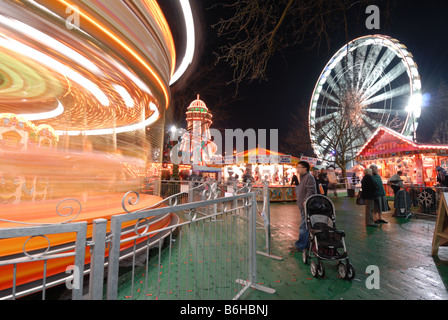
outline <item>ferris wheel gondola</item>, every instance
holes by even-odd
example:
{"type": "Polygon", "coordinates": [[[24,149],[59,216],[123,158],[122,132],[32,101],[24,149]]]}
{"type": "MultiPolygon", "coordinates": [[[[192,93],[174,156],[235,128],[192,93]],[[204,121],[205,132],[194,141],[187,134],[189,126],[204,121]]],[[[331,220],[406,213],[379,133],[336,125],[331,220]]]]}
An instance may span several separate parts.
{"type": "Polygon", "coordinates": [[[421,82],[417,66],[412,55],[403,44],[397,40],[385,35],[368,35],[353,40],[336,52],[324,68],[314,88],[310,104],[309,117],[310,136],[313,147],[317,156],[324,160],[328,160],[335,151],[329,142],[334,131],[334,122],[339,120],[348,114],[352,117],[356,117],[357,123],[362,132],[352,143],[354,148],[362,146],[379,126],[389,127],[401,133],[405,136],[415,139],[415,131],[417,127],[422,97],[421,92],[421,82]]]}

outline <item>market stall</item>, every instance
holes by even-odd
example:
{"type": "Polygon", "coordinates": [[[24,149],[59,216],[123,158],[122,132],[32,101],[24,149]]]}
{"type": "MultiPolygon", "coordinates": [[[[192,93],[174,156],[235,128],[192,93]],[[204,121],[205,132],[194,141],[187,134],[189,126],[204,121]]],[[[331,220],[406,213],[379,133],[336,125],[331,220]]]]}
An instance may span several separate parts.
{"type": "Polygon", "coordinates": [[[379,127],[368,141],[361,147],[356,156],[356,160],[364,166],[368,166],[372,164],[377,165],[384,184],[386,184],[387,180],[398,171],[402,171],[402,178],[406,186],[415,185],[431,187],[437,183],[436,178],[437,174],[436,167],[440,166],[446,169],[448,165],[448,145],[439,145],[423,144],[415,142],[407,138],[391,129],[384,127],[379,127]]]}
{"type": "Polygon", "coordinates": [[[223,178],[227,180],[232,180],[245,181],[249,178],[254,182],[255,186],[260,185],[262,180],[267,180],[269,184],[270,201],[296,201],[295,189],[291,184],[291,180],[296,171],[295,167],[300,160],[296,157],[258,147],[253,149],[244,151],[231,156],[224,157],[223,178]]]}

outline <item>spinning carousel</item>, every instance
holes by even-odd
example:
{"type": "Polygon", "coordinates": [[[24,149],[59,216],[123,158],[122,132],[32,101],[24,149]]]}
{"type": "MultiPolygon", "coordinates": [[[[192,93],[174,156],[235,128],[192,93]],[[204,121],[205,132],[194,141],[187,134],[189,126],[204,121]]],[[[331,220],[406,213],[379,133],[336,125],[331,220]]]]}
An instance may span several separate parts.
{"type": "MultiPolygon", "coordinates": [[[[155,1],[100,1],[93,2],[63,1],[4,1],[0,10],[0,228],[22,227],[82,221],[90,223],[97,218],[109,219],[112,215],[124,213],[120,203],[127,190],[140,191],[151,167],[161,166],[161,153],[165,112],[170,102],[170,80],[175,70],[175,48],[170,30],[161,9],[155,1]],[[73,215],[64,212],[68,207],[73,215]]],[[[17,268],[16,285],[20,286],[43,277],[33,264],[17,268]]],[[[0,258],[5,259],[23,252],[23,241],[0,240],[0,258]]],[[[0,266],[0,293],[12,285],[11,267],[0,266]]],[[[74,262],[65,261],[48,264],[46,274],[50,276],[65,272],[66,267],[74,262]]],[[[138,209],[156,204],[163,199],[152,195],[141,195],[138,209]]],[[[56,236],[50,239],[52,247],[71,244],[75,240],[56,236]]],[[[169,225],[173,218],[170,213],[150,227],[155,230],[169,225]]],[[[39,250],[48,245],[35,240],[28,245],[27,251],[39,250]]]]}

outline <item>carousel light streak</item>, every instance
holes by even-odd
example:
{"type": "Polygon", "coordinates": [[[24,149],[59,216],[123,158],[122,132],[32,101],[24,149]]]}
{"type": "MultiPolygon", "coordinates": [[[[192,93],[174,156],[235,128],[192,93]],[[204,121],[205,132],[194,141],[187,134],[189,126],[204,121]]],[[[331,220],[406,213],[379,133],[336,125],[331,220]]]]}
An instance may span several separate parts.
{"type": "Polygon", "coordinates": [[[124,74],[140,89],[145,92],[152,96],[153,96],[153,94],[149,87],[139,78],[127,69],[126,67],[119,63],[114,60],[113,59],[113,64],[118,70],[124,74]]]}
{"type": "MultiPolygon", "coordinates": [[[[21,44],[17,41],[9,38],[10,35],[5,35],[5,39],[0,39],[4,46],[14,52],[18,52],[47,67],[51,68],[60,74],[66,79],[67,92],[63,96],[72,95],[79,97],[79,90],[74,91],[71,89],[75,82],[92,94],[104,106],[109,106],[114,100],[114,115],[130,119],[140,117],[134,112],[134,116],[128,116],[121,107],[116,107],[119,100],[115,101],[116,95],[107,88],[102,85],[98,87],[90,80],[85,76],[80,74],[75,71],[70,69],[66,63],[60,62],[53,57],[39,51],[38,47],[33,47],[25,42],[21,44]]],[[[101,76],[107,76],[100,66],[87,59],[81,54],[73,50],[69,47],[36,29],[16,20],[2,16],[2,23],[23,36],[27,36],[36,41],[43,44],[43,46],[50,49],[75,62],[74,66],[78,65],[94,74],[101,76]]],[[[113,63],[116,70],[129,78],[142,92],[134,91],[129,91],[119,84],[110,84],[110,88],[114,88],[121,98],[127,108],[135,108],[135,103],[143,97],[142,93],[147,93],[154,98],[153,92],[141,78],[133,73],[132,70],[125,66],[115,59],[111,58],[108,61],[113,63]]],[[[99,119],[95,114],[101,113],[108,118],[111,113],[107,114],[105,109],[97,108],[84,98],[86,107],[78,112],[73,108],[64,108],[70,112],[70,118],[72,122],[76,119],[83,122],[83,113],[89,115],[89,122],[75,126],[74,123],[69,126],[75,130],[72,135],[78,134],[82,126],[87,126],[85,129],[91,134],[97,133],[101,134],[104,132],[102,127],[98,132],[94,128],[95,124],[101,127],[107,122],[106,118],[99,119]],[[77,118],[75,113],[79,115],[77,118]]],[[[132,49],[106,28],[95,22],[93,18],[91,19],[76,6],[80,14],[102,31],[105,32],[129,52],[132,49]]],[[[152,15],[159,15],[156,19],[158,25],[167,26],[166,22],[158,6],[151,2],[145,2],[145,8],[151,8],[152,15]]],[[[37,120],[42,120],[44,115],[50,116],[54,115],[58,116],[63,109],[59,107],[54,111],[38,113],[37,120]]],[[[170,35],[169,29],[162,29],[163,37],[167,44],[172,43],[172,38],[166,35],[170,35]]],[[[188,1],[183,3],[184,10],[189,10],[190,23],[187,24],[193,26],[191,11],[188,1]]],[[[120,126],[121,130],[132,130],[136,125],[120,126]]],[[[168,87],[161,84],[159,77],[157,80],[162,86],[165,97],[166,98],[168,87]]],[[[154,112],[146,112],[151,115],[151,119],[145,122],[150,123],[154,122],[154,112]]],[[[50,9],[44,9],[47,13],[52,12],[54,17],[62,18],[50,9]]],[[[42,9],[43,8],[32,0],[31,3],[42,9]]],[[[109,81],[116,82],[116,78],[112,77],[109,81]]],[[[143,122],[139,122],[136,127],[141,127],[143,122]]],[[[138,60],[142,60],[138,56],[133,55],[138,60]]],[[[194,48],[194,43],[188,47],[194,48]]],[[[61,1],[67,5],[68,2],[61,1]]],[[[174,67],[171,72],[174,73],[174,67]]],[[[81,107],[80,103],[77,107],[81,107]]]]}
{"type": "Polygon", "coordinates": [[[36,113],[30,114],[20,114],[18,115],[30,121],[37,120],[49,119],[61,115],[64,111],[64,107],[60,101],[58,99],[58,106],[54,110],[47,112],[36,113]]]}
{"type": "MultiPolygon", "coordinates": [[[[158,172],[148,172],[148,167],[157,168],[160,163],[163,132],[158,127],[170,102],[169,81],[173,72],[173,48],[168,45],[172,40],[162,28],[160,19],[144,8],[142,3],[159,11],[156,0],[124,1],[97,0],[93,1],[40,1],[16,0],[2,2],[0,13],[11,18],[0,23],[0,113],[10,113],[12,117],[1,120],[0,133],[0,221],[1,227],[11,227],[5,221],[16,221],[18,226],[28,223],[36,224],[63,223],[53,213],[56,201],[68,198],[78,199],[84,209],[77,219],[90,222],[100,217],[110,221],[112,215],[122,213],[122,208],[115,205],[116,199],[129,190],[141,190],[145,178],[156,179],[158,172]],[[80,10],[82,29],[67,30],[64,25],[64,10],[68,3],[77,3],[80,10]],[[129,30],[128,34],[117,22],[123,22],[129,30]],[[131,134],[116,135],[125,131],[131,134]],[[138,17],[133,9],[139,9],[138,17]]],[[[74,262],[66,260],[53,259],[42,268],[35,263],[24,264],[13,273],[14,281],[10,277],[9,266],[0,266],[0,292],[6,292],[14,282],[17,286],[27,285],[43,277],[65,277],[66,266],[74,262]]],[[[24,244],[12,239],[2,239],[0,245],[3,258],[18,253],[17,248],[24,244]]],[[[75,241],[71,235],[56,235],[51,240],[52,249],[70,245],[75,241]]],[[[167,214],[150,227],[155,231],[170,224],[173,215],[167,214]]],[[[147,206],[159,201],[159,196],[144,195],[147,206]]],[[[33,243],[29,251],[39,250],[39,243],[33,243]]]]}
{"type": "Polygon", "coordinates": [[[46,47],[50,48],[58,52],[74,61],[86,69],[93,73],[97,75],[103,75],[100,69],[92,62],[74,50],[68,47],[59,41],[32,27],[24,23],[14,19],[6,17],[0,14],[0,24],[7,26],[20,33],[28,36],[41,43],[46,47]]]}
{"type": "MultiPolygon", "coordinates": [[[[80,10],[76,11],[85,19],[95,26],[99,30],[100,30],[107,35],[112,39],[130,54],[139,62],[144,66],[144,67],[156,81],[163,93],[165,100],[165,104],[167,109],[169,106],[169,98],[170,96],[168,90],[162,80],[148,63],[128,45],[110,30],[102,25],[98,22],[85,13],[80,10]]],[[[71,5],[70,3],[64,0],[59,0],[59,2],[67,6],[71,5]]],[[[160,8],[157,9],[160,11],[160,8]]],[[[156,5],[155,3],[152,5],[156,5]]]]}
{"type": "Polygon", "coordinates": [[[186,39],[186,48],[184,58],[183,56],[182,61],[172,77],[170,83],[170,85],[174,84],[185,72],[188,67],[192,62],[194,57],[195,41],[195,34],[194,21],[192,12],[190,4],[188,0],[180,0],[183,15],[185,23],[186,39]]]}
{"type": "MultiPolygon", "coordinates": [[[[168,24],[163,13],[157,3],[157,1],[151,0],[146,0],[142,2],[142,3],[145,8],[150,12],[157,22],[161,29],[161,30],[164,35],[163,39],[164,39],[167,46],[171,55],[171,70],[170,75],[172,76],[174,72],[175,68],[176,60],[176,54],[174,42],[172,38],[171,32],[168,24]]],[[[181,0],[181,2],[185,2],[185,0],[181,0]]]]}
{"type": "Polygon", "coordinates": [[[83,134],[88,135],[103,135],[121,133],[142,129],[148,126],[157,121],[160,115],[159,111],[156,105],[151,101],[149,105],[152,112],[153,112],[150,117],[138,123],[126,126],[119,127],[113,128],[95,129],[85,130],[73,130],[69,131],[59,130],[54,131],[59,135],[66,134],[70,136],[74,136],[83,134]]]}
{"type": "Polygon", "coordinates": [[[110,102],[106,95],[91,81],[86,78],[62,63],[52,58],[41,52],[22,43],[9,38],[0,37],[0,46],[9,49],[7,50],[15,51],[29,58],[39,62],[65,76],[80,85],[95,96],[102,105],[107,106],[111,103],[110,102]]]}
{"type": "Polygon", "coordinates": [[[128,108],[133,108],[134,106],[134,101],[128,91],[122,86],[117,84],[113,84],[113,86],[115,89],[120,95],[128,108]]]}

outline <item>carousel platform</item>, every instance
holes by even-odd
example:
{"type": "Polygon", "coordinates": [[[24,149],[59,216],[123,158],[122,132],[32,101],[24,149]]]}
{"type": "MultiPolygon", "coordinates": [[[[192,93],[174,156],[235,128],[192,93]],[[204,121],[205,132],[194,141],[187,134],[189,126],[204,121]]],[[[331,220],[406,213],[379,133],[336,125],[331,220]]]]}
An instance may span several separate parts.
{"type": "MultiPolygon", "coordinates": [[[[271,202],[297,201],[297,198],[294,186],[280,186],[270,185],[268,186],[269,192],[269,197],[271,202]]],[[[257,193],[257,200],[262,201],[263,199],[261,195],[262,194],[257,193]]],[[[254,191],[257,190],[263,190],[263,187],[253,187],[254,191]]]]}
{"type": "MultiPolygon", "coordinates": [[[[64,223],[68,221],[76,222],[81,221],[87,221],[87,235],[88,241],[92,236],[93,220],[101,218],[108,220],[107,229],[110,229],[110,220],[113,215],[126,213],[121,204],[123,193],[108,193],[106,194],[89,194],[87,199],[74,201],[70,199],[56,199],[34,202],[2,205],[2,211],[0,215],[0,228],[25,227],[31,225],[64,223]]],[[[13,258],[22,254],[26,248],[27,253],[39,252],[46,249],[50,242],[52,248],[56,247],[60,250],[72,250],[76,235],[71,233],[47,235],[48,241],[41,237],[37,237],[30,241],[25,238],[16,238],[0,240],[0,256],[4,259],[13,258]]],[[[16,283],[18,292],[29,290],[36,284],[41,285],[42,267],[39,262],[23,264],[14,271],[12,265],[0,266],[0,298],[11,293],[10,288],[13,282],[13,273],[17,274],[16,283]]],[[[47,263],[47,275],[56,286],[64,278],[67,265],[73,264],[73,256],[68,258],[51,260],[47,263]]],[[[177,217],[170,213],[165,215],[149,220],[149,231],[166,227],[173,222],[177,223],[177,217]]],[[[136,210],[156,205],[163,199],[157,196],[142,194],[138,203],[131,208],[136,210]]],[[[87,250],[85,263],[87,270],[91,257],[90,252],[87,250]]],[[[122,229],[134,225],[134,220],[122,225],[122,229]]],[[[131,244],[123,244],[120,249],[123,253],[131,244]]]]}

